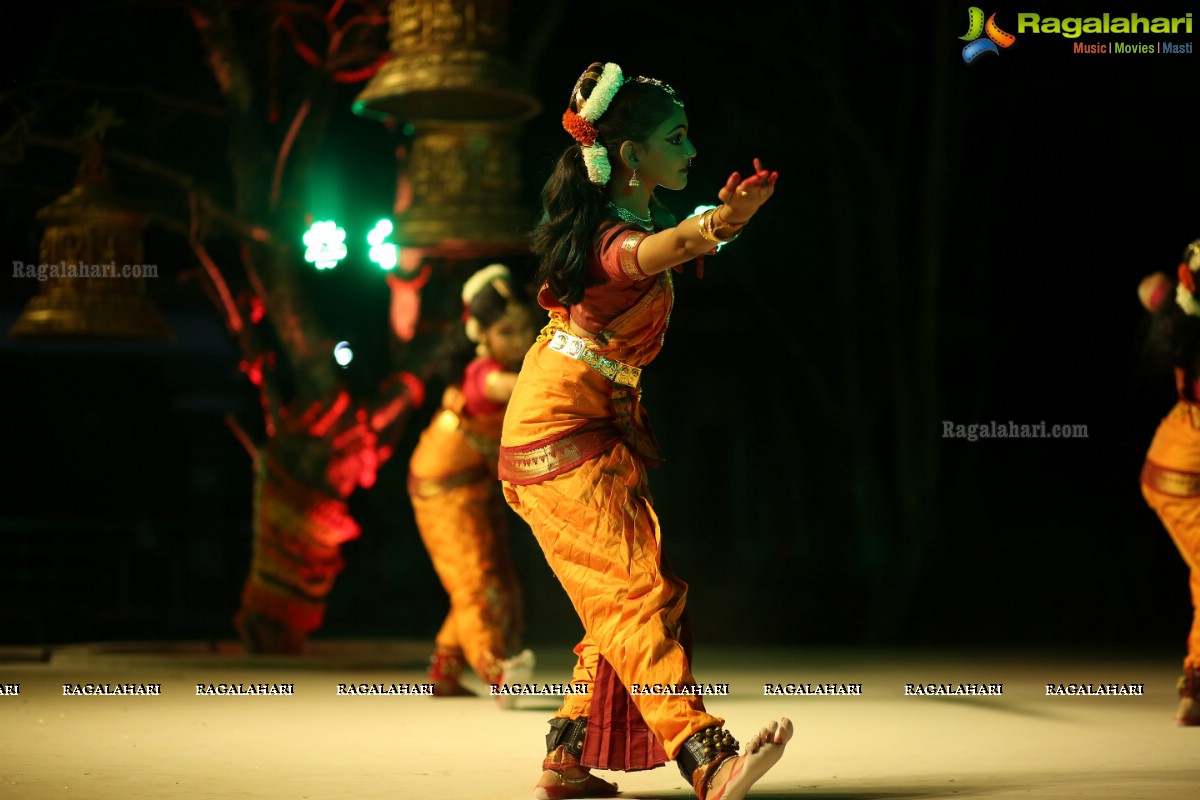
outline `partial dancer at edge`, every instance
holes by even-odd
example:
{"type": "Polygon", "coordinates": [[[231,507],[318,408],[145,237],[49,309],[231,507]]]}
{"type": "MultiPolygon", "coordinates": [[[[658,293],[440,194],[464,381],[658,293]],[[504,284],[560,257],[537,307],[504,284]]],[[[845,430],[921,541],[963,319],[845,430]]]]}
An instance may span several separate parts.
{"type": "Polygon", "coordinates": [[[1141,475],[1142,493],[1173,539],[1190,572],[1193,619],[1178,687],[1180,699],[1174,719],[1182,725],[1200,725],[1200,296],[1197,292],[1200,268],[1200,239],[1188,245],[1174,281],[1164,273],[1155,273],[1143,279],[1138,291],[1142,305],[1154,314],[1150,330],[1151,352],[1174,369],[1178,400],[1168,415],[1161,420],[1147,453],[1141,475]]]}
{"type": "Polygon", "coordinates": [[[673,758],[701,800],[739,800],[779,760],[794,730],[787,717],[771,722],[751,736],[742,755],[722,719],[707,712],[700,694],[631,695],[626,687],[634,685],[694,686],[685,611],[687,585],[672,574],[660,548],[660,528],[647,483],[647,467],[657,465],[656,447],[641,400],[640,374],[662,347],[673,302],[672,269],[734,239],[775,190],[777,175],[755,159],[755,172],[744,178],[735,171],[718,193],[721,205],[678,223],[654,196],[655,188],[683,189],[696,151],[689,138],[687,115],[673,88],[656,79],[625,77],[617,64],[595,62],[578,79],[562,124],[575,140],[560,157],[542,192],[544,215],[531,236],[538,265],[539,301],[551,318],[526,356],[503,423],[499,473],[508,503],[528,523],[581,620],[585,633],[577,647],[573,683],[587,693],[568,695],[550,725],[543,768],[534,793],[541,800],[614,796],[618,787],[589,773],[591,768],[631,771],[656,767],[673,758]]]}

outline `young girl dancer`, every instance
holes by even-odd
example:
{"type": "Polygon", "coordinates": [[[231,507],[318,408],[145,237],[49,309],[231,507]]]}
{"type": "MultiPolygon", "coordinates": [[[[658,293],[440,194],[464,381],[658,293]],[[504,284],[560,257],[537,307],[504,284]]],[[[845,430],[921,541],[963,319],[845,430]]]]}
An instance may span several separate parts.
{"type": "MultiPolygon", "coordinates": [[[[462,287],[465,326],[448,339],[438,358],[448,385],[440,408],[422,434],[409,462],[408,491],[419,531],[440,580],[450,599],[450,610],[436,638],[430,673],[436,697],[472,694],[459,680],[465,662],[487,686],[531,678],[534,655],[527,650],[509,658],[519,647],[522,635],[522,596],[509,551],[505,507],[496,473],[501,422],[522,360],[533,341],[536,330],[532,310],[506,266],[494,263],[473,274],[462,287]]],[[[497,695],[505,707],[513,695],[497,695]]]]}
{"type": "Polygon", "coordinates": [[[1173,367],[1178,398],[1170,413],[1160,422],[1147,453],[1141,475],[1142,493],[1170,534],[1190,571],[1190,586],[1193,604],[1193,622],[1187,641],[1187,652],[1178,686],[1180,701],[1174,718],[1182,725],[1200,725],[1200,296],[1196,293],[1200,266],[1200,239],[1188,245],[1174,281],[1162,272],[1147,276],[1139,286],[1139,299],[1154,314],[1150,342],[1155,353],[1173,367]]]}
{"type": "Polygon", "coordinates": [[[780,757],[793,732],[790,720],[772,721],[748,740],[743,754],[721,718],[709,713],[699,693],[628,694],[630,685],[695,686],[685,639],[685,584],[672,574],[661,552],[662,535],[647,484],[647,466],[656,464],[656,448],[641,401],[640,377],[662,347],[673,302],[671,269],[735,239],[775,189],[777,175],[757,162],[748,178],[734,172],[716,194],[722,204],[677,224],[654,198],[656,188],[683,189],[696,151],[689,137],[688,117],[673,88],[657,80],[625,75],[617,64],[596,62],[577,80],[562,124],[574,140],[563,152],[542,192],[544,215],[531,236],[538,266],[539,302],[551,318],[526,357],[503,423],[499,472],[509,504],[530,526],[550,566],[568,594],[585,630],[572,680],[588,693],[568,695],[551,725],[537,798],[613,796],[616,786],[588,773],[590,768],[644,770],[673,758],[701,800],[739,800],[780,757]]]}

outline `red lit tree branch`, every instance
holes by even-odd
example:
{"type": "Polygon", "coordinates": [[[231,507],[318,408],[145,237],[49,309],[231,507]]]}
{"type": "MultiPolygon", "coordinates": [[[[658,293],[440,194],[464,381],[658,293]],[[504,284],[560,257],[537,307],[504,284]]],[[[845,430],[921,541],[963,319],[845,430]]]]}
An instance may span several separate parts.
{"type": "MultiPolygon", "coordinates": [[[[209,254],[196,230],[203,230],[202,210],[194,202],[190,239],[229,326],[244,354],[242,369],[260,392],[266,440],[257,443],[237,424],[231,427],[255,459],[253,557],[235,622],[248,648],[258,652],[301,652],[307,636],[322,624],[325,599],[342,567],[341,545],[360,533],[345,501],[357,488],[369,488],[392,452],[410,411],[423,401],[420,381],[399,369],[385,376],[368,396],[353,393],[338,376],[331,356],[332,344],[296,272],[302,260],[286,236],[244,237],[240,244],[242,281],[247,288],[236,295],[227,285],[231,279],[209,254]]],[[[224,102],[228,125],[228,153],[238,216],[252,229],[298,229],[303,210],[284,206],[281,199],[304,178],[296,142],[319,137],[332,97],[331,86],[340,80],[368,78],[379,65],[382,51],[369,45],[388,18],[372,4],[335,2],[325,10],[303,3],[271,3],[268,37],[281,30],[295,52],[311,69],[294,101],[296,109],[282,135],[269,129],[275,113],[264,114],[258,92],[279,97],[279,64],[270,64],[270,86],[257,86],[238,47],[239,38],[228,5],[216,0],[196,0],[188,9],[224,102]],[[324,48],[308,43],[309,28],[319,27],[326,40],[324,48]]]]}

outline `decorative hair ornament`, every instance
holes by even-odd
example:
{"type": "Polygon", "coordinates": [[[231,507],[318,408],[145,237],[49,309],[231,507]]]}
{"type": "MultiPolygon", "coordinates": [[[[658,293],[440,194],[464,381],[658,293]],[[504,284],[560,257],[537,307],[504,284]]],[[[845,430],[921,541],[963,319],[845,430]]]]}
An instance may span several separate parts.
{"type": "Polygon", "coordinates": [[[492,286],[503,298],[511,299],[511,294],[507,293],[507,284],[511,282],[512,277],[509,268],[503,264],[495,263],[482,268],[471,276],[464,284],[461,294],[465,320],[465,333],[470,341],[478,343],[483,342],[483,330],[479,322],[470,312],[470,307],[473,301],[485,287],[492,286]],[[506,291],[501,291],[497,286],[504,286],[506,291]]]}
{"type": "Polygon", "coordinates": [[[491,287],[505,300],[507,304],[511,303],[513,299],[511,292],[507,284],[499,278],[493,278],[490,282],[491,287]]]}
{"type": "Polygon", "coordinates": [[[604,64],[599,72],[592,66],[577,80],[572,97],[573,108],[568,108],[562,119],[564,129],[579,143],[589,181],[598,185],[606,185],[611,177],[611,168],[606,149],[596,141],[599,134],[594,124],[607,110],[624,81],[623,73],[617,64],[609,62],[604,64]],[[590,76],[596,76],[596,81],[589,96],[583,98],[582,89],[583,81],[590,76]]]}
{"type": "Polygon", "coordinates": [[[568,108],[563,114],[562,123],[565,130],[582,146],[592,146],[598,136],[598,132],[594,125],[581,117],[572,109],[568,108]]]}
{"type": "Polygon", "coordinates": [[[607,157],[607,150],[601,145],[596,143],[590,146],[581,146],[582,154],[589,181],[598,185],[606,185],[611,177],[611,165],[607,157]]]}
{"type": "Polygon", "coordinates": [[[511,272],[505,264],[494,263],[480,269],[467,279],[463,286],[462,293],[462,302],[468,306],[483,289],[497,279],[507,283],[511,281],[511,272]]]}
{"type": "Polygon", "coordinates": [[[585,72],[577,82],[574,97],[575,103],[579,116],[588,122],[594,124],[607,110],[612,100],[624,82],[622,71],[617,64],[610,62],[604,64],[602,72],[588,97],[582,98],[582,82],[584,77],[595,72],[585,72]]]}
{"type": "Polygon", "coordinates": [[[1200,317],[1200,304],[1195,296],[1196,288],[1195,272],[1200,271],[1200,240],[1195,240],[1186,248],[1182,262],[1178,266],[1177,273],[1179,281],[1176,291],[1176,302],[1185,313],[1191,316],[1200,317]]]}
{"type": "Polygon", "coordinates": [[[638,76],[633,79],[634,82],[649,84],[656,86],[664,91],[678,107],[683,108],[684,106],[683,102],[679,100],[673,87],[658,79],[650,78],[643,76],[638,76]]]}
{"type": "Polygon", "coordinates": [[[482,344],[484,339],[482,328],[477,319],[473,316],[468,316],[464,326],[464,329],[468,339],[477,344],[482,344]]]}

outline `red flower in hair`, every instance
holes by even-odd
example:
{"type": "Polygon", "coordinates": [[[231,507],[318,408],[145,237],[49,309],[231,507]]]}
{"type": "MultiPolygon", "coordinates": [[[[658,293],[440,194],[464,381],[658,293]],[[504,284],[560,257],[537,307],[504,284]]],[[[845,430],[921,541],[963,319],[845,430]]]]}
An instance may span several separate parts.
{"type": "Polygon", "coordinates": [[[579,116],[575,111],[568,109],[563,115],[562,122],[564,129],[578,142],[582,145],[589,147],[593,145],[598,135],[598,131],[593,124],[579,116]]]}
{"type": "Polygon", "coordinates": [[[1194,275],[1189,267],[1187,263],[1181,263],[1178,268],[1178,277],[1181,284],[1191,293],[1195,293],[1196,287],[1194,275]]]}

